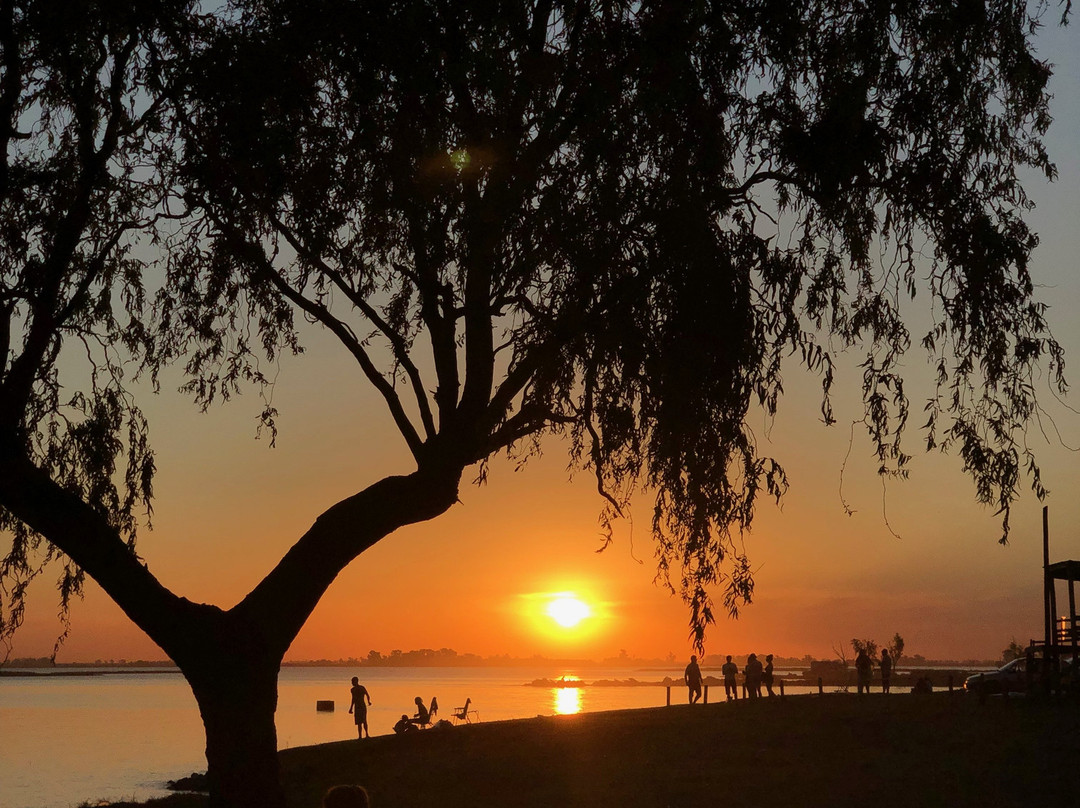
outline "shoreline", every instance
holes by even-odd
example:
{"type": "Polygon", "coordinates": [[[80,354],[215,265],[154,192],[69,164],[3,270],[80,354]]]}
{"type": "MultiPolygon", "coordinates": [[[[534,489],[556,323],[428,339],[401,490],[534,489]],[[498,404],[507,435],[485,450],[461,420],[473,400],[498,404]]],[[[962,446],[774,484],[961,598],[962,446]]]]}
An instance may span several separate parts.
{"type": "MultiPolygon", "coordinates": [[[[867,695],[834,693],[700,705],[679,705],[493,722],[282,750],[280,759],[289,806],[313,808],[330,785],[358,782],[371,792],[374,808],[476,808],[506,806],[521,808],[692,808],[749,802],[779,808],[833,808],[837,805],[973,808],[1074,804],[1080,789],[1080,705],[1073,701],[992,698],[983,702],[961,693],[867,695]]],[[[204,796],[179,794],[144,805],[177,808],[206,805],[204,796]]]]}

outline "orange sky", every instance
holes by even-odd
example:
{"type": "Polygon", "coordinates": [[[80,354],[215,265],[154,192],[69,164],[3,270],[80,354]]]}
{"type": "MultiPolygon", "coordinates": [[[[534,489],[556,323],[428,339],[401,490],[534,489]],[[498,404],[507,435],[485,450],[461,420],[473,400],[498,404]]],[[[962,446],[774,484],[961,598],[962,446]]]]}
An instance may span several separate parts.
{"type": "MultiPolygon", "coordinates": [[[[768,652],[826,658],[853,637],[886,640],[899,631],[910,654],[958,658],[996,658],[1013,637],[1022,642],[1041,633],[1041,506],[1029,493],[1014,511],[1012,545],[998,547],[998,520],[975,504],[973,489],[955,458],[921,455],[918,431],[908,432],[912,480],[889,483],[886,525],[882,512],[882,490],[865,439],[857,435],[845,475],[844,497],[857,513],[846,516],[838,492],[859,375],[848,370],[837,382],[837,426],[827,430],[817,421],[816,382],[792,374],[778,422],[753,424],[760,443],[786,466],[792,486],[781,511],[763,501],[746,547],[756,570],[757,596],[737,622],[723,619],[707,635],[708,653],[768,652]]],[[[564,448],[551,442],[544,457],[517,473],[507,462],[494,462],[486,487],[463,486],[460,505],[434,521],[398,531],[354,562],[330,589],[286,658],[338,658],[402,649],[451,647],[461,653],[590,657],[688,655],[687,610],[652,581],[655,570],[647,498],[637,503],[633,529],[624,523],[612,548],[598,555],[597,500],[590,478],[567,482],[564,448]],[[575,631],[551,631],[550,621],[537,619],[542,593],[576,591],[596,612],[575,631]]],[[[251,395],[204,416],[168,393],[149,403],[159,467],[154,531],[143,533],[139,551],[164,583],[189,599],[230,605],[250,589],[323,509],[384,475],[409,471],[408,458],[391,425],[345,358],[323,337],[315,337],[303,359],[282,361],[274,401],[281,413],[278,449],[253,440],[259,397],[251,395]]],[[[1059,64],[1050,148],[1061,175],[1054,187],[1033,181],[1029,189],[1041,208],[1031,219],[1042,238],[1033,269],[1075,377],[1080,348],[1077,212],[1080,208],[1080,59],[1066,48],[1065,33],[1046,31],[1047,52],[1059,64]]],[[[73,631],[60,660],[162,658],[162,654],[90,583],[86,599],[74,609],[73,631]]],[[[1050,489],[1051,559],[1080,558],[1080,456],[1031,430],[1050,489]]],[[[32,603],[12,655],[47,655],[58,630],[49,577],[31,590],[32,603]]],[[[1055,403],[1047,390],[1043,397],[1067,444],[1080,445],[1080,417],[1055,403]]],[[[912,387],[912,427],[920,423],[922,393],[912,387]]],[[[923,372],[923,357],[914,349],[907,362],[914,373],[923,372]]]]}

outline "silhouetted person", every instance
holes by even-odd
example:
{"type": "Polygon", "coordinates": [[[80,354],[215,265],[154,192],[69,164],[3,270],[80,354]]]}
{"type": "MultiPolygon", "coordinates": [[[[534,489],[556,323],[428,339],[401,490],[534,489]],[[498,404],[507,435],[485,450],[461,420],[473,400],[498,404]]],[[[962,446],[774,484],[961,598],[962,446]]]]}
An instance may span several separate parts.
{"type": "Polygon", "coordinates": [[[430,724],[430,713],[427,707],[425,706],[421,697],[417,696],[414,700],[417,709],[417,713],[413,718],[408,720],[413,724],[420,726],[425,726],[430,724]]]}
{"type": "Polygon", "coordinates": [[[774,696],[773,688],[774,674],[773,655],[769,653],[766,657],[766,663],[764,667],[762,680],[764,684],[769,697],[774,696]]]}
{"type": "Polygon", "coordinates": [[[727,654],[726,661],[720,670],[723,676],[726,697],[728,701],[738,699],[737,684],[736,678],[738,673],[737,664],[732,661],[732,656],[727,654]]]}
{"type": "Polygon", "coordinates": [[[760,691],[763,674],[763,668],[762,664],[755,654],[751,653],[748,658],[747,663],[744,669],[745,685],[747,692],[747,696],[752,699],[760,697],[761,693],[760,691]]]}
{"type": "Polygon", "coordinates": [[[890,684],[893,660],[889,653],[888,649],[882,649],[880,665],[882,690],[886,694],[890,692],[890,684]]]}
{"type": "Polygon", "coordinates": [[[694,704],[701,698],[702,692],[702,675],[698,665],[696,655],[692,655],[688,664],[684,672],[684,680],[688,689],[689,704],[694,704]]]}
{"type": "Polygon", "coordinates": [[[926,676],[924,676],[919,678],[911,689],[911,693],[916,694],[923,695],[932,693],[933,689],[930,679],[926,676]]]}
{"type": "Polygon", "coordinates": [[[405,733],[412,731],[416,731],[416,727],[413,722],[406,714],[402,714],[400,719],[393,727],[393,731],[398,734],[405,733]]]}
{"type": "Polygon", "coordinates": [[[872,661],[865,649],[861,649],[858,653],[855,662],[857,677],[857,690],[858,694],[869,693],[872,673],[872,661]]]}
{"type": "Polygon", "coordinates": [[[322,804],[323,808],[370,808],[370,799],[368,793],[363,787],[356,785],[338,785],[330,788],[323,797],[322,804]]]}
{"type": "Polygon", "coordinates": [[[351,701],[349,709],[349,714],[354,714],[354,719],[358,729],[358,738],[363,738],[366,733],[369,738],[370,736],[367,720],[367,707],[372,703],[368,692],[365,687],[359,684],[357,676],[351,678],[351,701]]]}

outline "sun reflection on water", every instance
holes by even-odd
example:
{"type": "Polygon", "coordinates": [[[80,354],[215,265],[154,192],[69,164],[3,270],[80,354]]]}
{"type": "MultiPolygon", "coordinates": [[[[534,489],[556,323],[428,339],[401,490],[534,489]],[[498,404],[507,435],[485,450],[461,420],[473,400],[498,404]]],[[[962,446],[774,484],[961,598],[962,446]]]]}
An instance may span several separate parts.
{"type": "Polygon", "coordinates": [[[561,687],[553,689],[553,704],[555,715],[570,715],[579,713],[583,710],[582,688],[561,687]]]}

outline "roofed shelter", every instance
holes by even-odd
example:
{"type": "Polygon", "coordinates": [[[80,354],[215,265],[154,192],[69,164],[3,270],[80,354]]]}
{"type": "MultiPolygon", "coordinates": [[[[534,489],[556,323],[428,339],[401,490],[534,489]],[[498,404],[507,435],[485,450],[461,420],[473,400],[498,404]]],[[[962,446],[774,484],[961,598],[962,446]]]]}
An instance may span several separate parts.
{"type": "Polygon", "coordinates": [[[1047,657],[1059,660],[1062,656],[1077,657],[1080,653],[1080,623],[1077,616],[1076,584],[1080,579],[1080,561],[1072,560],[1049,563],[1049,550],[1048,508],[1044,506],[1043,511],[1044,600],[1044,641],[1047,657]],[[1060,615],[1057,599],[1058,581],[1067,581],[1068,615],[1060,615]]]}

